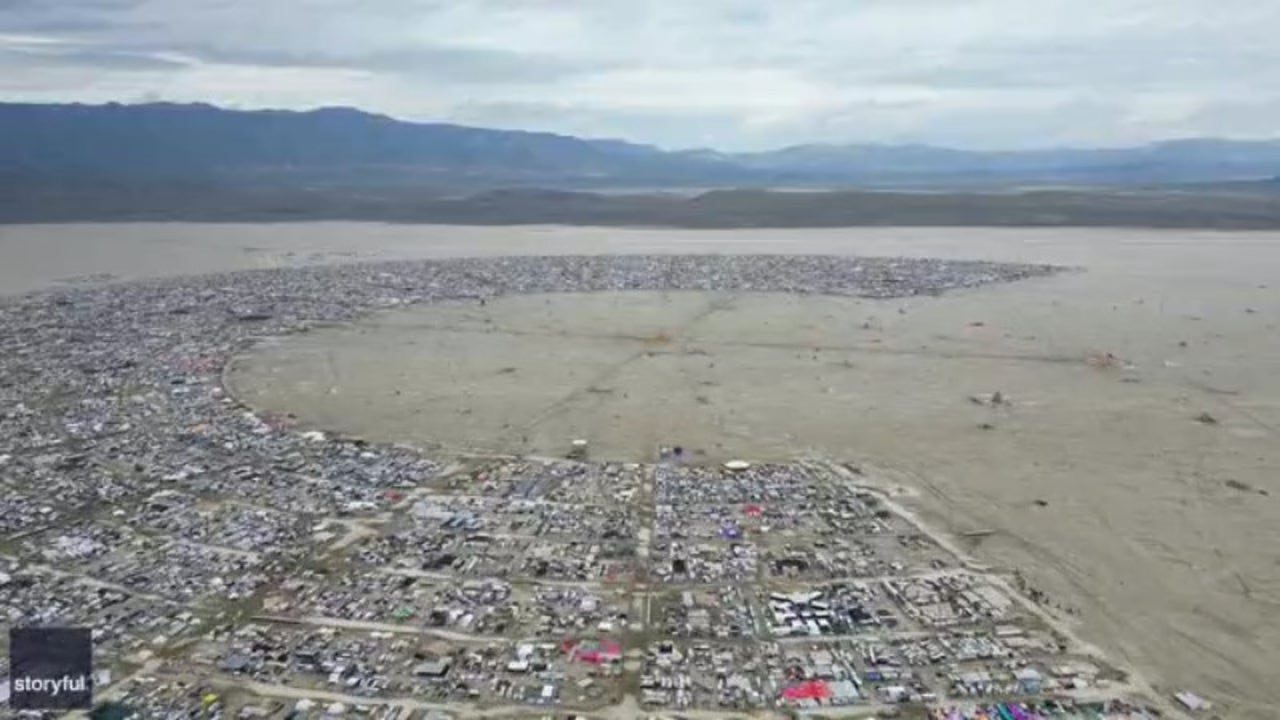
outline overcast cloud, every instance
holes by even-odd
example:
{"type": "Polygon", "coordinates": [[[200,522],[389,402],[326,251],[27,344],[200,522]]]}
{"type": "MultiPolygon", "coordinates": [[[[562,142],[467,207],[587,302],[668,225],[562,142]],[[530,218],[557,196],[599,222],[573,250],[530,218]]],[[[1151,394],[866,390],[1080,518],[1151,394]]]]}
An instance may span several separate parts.
{"type": "Polygon", "coordinates": [[[247,108],[349,105],[410,119],[553,131],[593,137],[619,137],[676,148],[762,149],[807,142],[914,142],[984,148],[1130,144],[1190,136],[1280,137],[1280,0],[1250,0],[526,0],[0,0],[0,101],[202,101],[247,108]]]}

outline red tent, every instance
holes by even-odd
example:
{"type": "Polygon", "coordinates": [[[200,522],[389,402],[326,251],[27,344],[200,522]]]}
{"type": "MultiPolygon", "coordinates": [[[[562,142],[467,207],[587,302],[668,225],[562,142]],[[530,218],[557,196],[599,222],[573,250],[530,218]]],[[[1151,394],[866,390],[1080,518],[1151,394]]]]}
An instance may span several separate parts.
{"type": "Polygon", "coordinates": [[[576,649],[575,659],[581,662],[598,665],[610,662],[621,658],[622,654],[621,646],[613,642],[604,642],[600,643],[589,643],[576,649]]]}
{"type": "Polygon", "coordinates": [[[761,516],[763,509],[759,504],[748,504],[744,506],[744,514],[755,517],[761,516]]]}
{"type": "Polygon", "coordinates": [[[795,701],[804,700],[824,700],[830,698],[832,693],[827,683],[823,681],[810,681],[784,689],[782,693],[782,697],[787,700],[795,701]]]}

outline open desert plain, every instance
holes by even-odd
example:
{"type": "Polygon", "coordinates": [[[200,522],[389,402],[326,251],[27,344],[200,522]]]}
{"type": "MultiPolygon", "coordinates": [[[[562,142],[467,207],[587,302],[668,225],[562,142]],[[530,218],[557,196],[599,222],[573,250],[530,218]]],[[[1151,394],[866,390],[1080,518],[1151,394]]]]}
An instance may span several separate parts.
{"type": "Polygon", "coordinates": [[[1060,271],[903,297],[875,298],[763,287],[503,293],[392,307],[296,333],[263,338],[235,354],[222,374],[230,396],[263,415],[288,416],[300,427],[452,455],[564,456],[580,438],[592,460],[649,464],[674,447],[689,464],[814,462],[835,465],[886,493],[974,561],[1034,594],[1047,617],[1140,678],[1163,703],[1186,690],[1214,703],[1201,717],[1271,720],[1280,703],[1280,233],[1082,229],[887,228],[707,231],[549,227],[472,228],[325,223],[277,225],[53,225],[0,227],[0,287],[9,295],[209,272],[426,258],[582,255],[817,256],[932,258],[1060,266],[1060,271]]]}

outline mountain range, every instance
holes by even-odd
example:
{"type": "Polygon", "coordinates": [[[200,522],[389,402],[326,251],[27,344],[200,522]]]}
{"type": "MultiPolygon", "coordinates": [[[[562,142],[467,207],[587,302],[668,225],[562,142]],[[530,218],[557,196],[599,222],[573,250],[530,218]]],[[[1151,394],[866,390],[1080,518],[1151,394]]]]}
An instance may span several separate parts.
{"type": "Polygon", "coordinates": [[[1029,151],[969,151],[914,145],[802,145],[769,152],[725,153],[709,150],[673,151],[617,140],[592,140],[548,133],[486,129],[436,123],[412,123],[348,108],[327,108],[302,112],[270,110],[241,111],[200,104],[0,104],[0,182],[7,185],[78,186],[218,185],[282,189],[347,188],[412,189],[439,194],[513,187],[578,189],[633,188],[888,188],[922,190],[993,189],[1044,186],[1139,187],[1228,183],[1238,190],[1275,190],[1280,172],[1280,141],[1184,140],[1117,149],[1052,149],[1029,151]]]}

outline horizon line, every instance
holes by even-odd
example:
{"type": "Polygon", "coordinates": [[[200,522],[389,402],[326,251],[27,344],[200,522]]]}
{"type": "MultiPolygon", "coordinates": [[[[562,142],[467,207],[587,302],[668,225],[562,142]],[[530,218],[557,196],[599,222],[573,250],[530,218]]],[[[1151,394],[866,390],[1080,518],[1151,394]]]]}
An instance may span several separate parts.
{"type": "Polygon", "coordinates": [[[301,115],[332,111],[344,111],[403,124],[423,126],[444,126],[484,131],[550,136],[590,142],[619,142],[634,146],[652,148],[668,154],[712,153],[732,157],[764,155],[810,148],[843,149],[857,148],[876,149],[914,149],[973,154],[1031,154],[1039,152],[1096,152],[1137,150],[1171,145],[1202,143],[1247,144],[1280,144],[1280,134],[1265,137],[1217,136],[1184,136],[1150,140],[1140,144],[1104,145],[1050,145],[1022,148],[976,148],[918,142],[865,141],[793,143],[764,150],[726,151],[707,146],[674,148],[617,137],[593,137],[554,131],[475,125],[445,121],[407,118],[350,105],[318,105],[302,109],[270,106],[249,107],[222,105],[207,101],[170,101],[166,100],[85,102],[81,101],[37,102],[7,100],[0,97],[0,106],[119,108],[172,107],[197,107],[237,113],[275,113],[301,115]]]}

